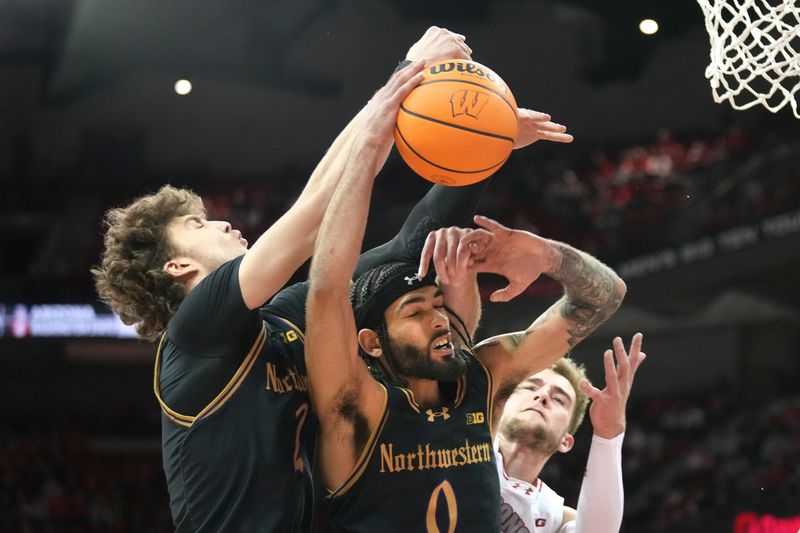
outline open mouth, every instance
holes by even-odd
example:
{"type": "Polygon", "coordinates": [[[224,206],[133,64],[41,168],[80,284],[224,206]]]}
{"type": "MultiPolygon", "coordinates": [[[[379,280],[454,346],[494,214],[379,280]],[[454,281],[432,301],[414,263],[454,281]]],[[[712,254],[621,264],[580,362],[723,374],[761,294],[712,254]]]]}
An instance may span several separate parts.
{"type": "Polygon", "coordinates": [[[451,335],[448,333],[438,337],[432,341],[431,345],[432,349],[432,353],[436,355],[452,355],[454,350],[454,346],[452,342],[451,335]]]}

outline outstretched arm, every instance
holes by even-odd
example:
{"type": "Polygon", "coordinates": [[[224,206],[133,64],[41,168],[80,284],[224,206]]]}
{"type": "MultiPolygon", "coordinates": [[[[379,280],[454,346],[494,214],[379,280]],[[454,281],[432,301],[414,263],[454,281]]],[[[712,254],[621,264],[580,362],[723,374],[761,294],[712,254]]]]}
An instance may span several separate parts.
{"type": "Polygon", "coordinates": [[[631,341],[630,352],[626,353],[622,340],[618,337],[612,342],[617,363],[615,367],[611,349],[605,352],[604,359],[606,387],[601,391],[585,381],[580,384],[581,389],[593,399],[589,412],[594,431],[584,479],[582,483],[577,510],[565,507],[562,533],[573,532],[614,533],[618,532],[622,521],[624,504],[624,491],[621,464],[621,451],[625,428],[625,410],[636,371],[646,356],[641,350],[643,336],[638,332],[631,341]]]}
{"type": "Polygon", "coordinates": [[[358,354],[357,330],[349,296],[349,286],[363,238],[374,179],[387,157],[392,145],[392,128],[401,101],[420,80],[421,61],[397,73],[384,88],[378,91],[368,105],[368,117],[359,133],[352,155],[324,218],[311,266],[305,353],[312,402],[320,420],[321,435],[320,448],[322,477],[328,487],[338,487],[351,472],[368,435],[377,425],[385,401],[382,387],[374,380],[358,354]]]}
{"type": "MultiPolygon", "coordinates": [[[[284,285],[298,268],[311,256],[323,216],[352,152],[355,137],[358,133],[367,112],[365,106],[338,136],[315,169],[294,205],[255,242],[248,252],[240,267],[240,283],[245,304],[251,309],[260,307],[284,285]]],[[[408,51],[407,59],[414,60],[425,58],[429,61],[449,58],[468,59],[471,52],[463,36],[438,27],[431,27],[408,51]]]]}
{"type": "MultiPolygon", "coordinates": [[[[524,331],[500,335],[486,340],[476,347],[476,352],[493,371],[500,384],[496,400],[502,402],[518,383],[527,376],[548,367],[575,346],[615,312],[621,303],[627,288],[614,271],[593,257],[566,244],[542,238],[531,233],[508,228],[490,219],[477,216],[475,222],[489,231],[493,237],[487,241],[481,233],[466,238],[481,241],[486,247],[473,266],[477,271],[499,273],[509,280],[508,286],[492,294],[492,301],[507,301],[519,294],[543,273],[561,283],[566,293],[524,331]]],[[[495,409],[501,409],[502,405],[496,404],[495,409]]]]}
{"type": "MultiPolygon", "coordinates": [[[[362,255],[357,269],[362,272],[378,264],[393,260],[420,261],[420,276],[426,275],[431,259],[444,289],[446,305],[465,323],[467,336],[472,339],[480,321],[481,313],[480,299],[474,272],[467,272],[468,263],[460,260],[456,262],[456,255],[464,261],[469,255],[468,251],[458,247],[462,235],[473,230],[464,229],[470,222],[481,194],[488,183],[488,179],[469,186],[457,187],[434,186],[410,214],[399,234],[391,241],[362,255]]],[[[514,149],[524,148],[540,140],[565,143],[572,142],[573,136],[566,133],[566,127],[551,121],[550,115],[526,109],[518,109],[519,132],[514,149]]]]}

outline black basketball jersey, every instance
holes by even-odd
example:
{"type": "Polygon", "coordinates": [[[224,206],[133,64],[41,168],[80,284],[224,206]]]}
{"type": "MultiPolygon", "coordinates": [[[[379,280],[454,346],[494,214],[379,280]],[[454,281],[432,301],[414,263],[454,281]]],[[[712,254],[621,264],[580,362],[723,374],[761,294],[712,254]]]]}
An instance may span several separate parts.
{"type": "Polygon", "coordinates": [[[313,505],[310,468],[316,444],[317,420],[310,410],[303,345],[303,333],[286,320],[262,313],[262,323],[256,339],[227,384],[211,402],[195,416],[186,416],[171,409],[161,398],[159,387],[160,361],[168,350],[176,349],[167,336],[162,337],[155,365],[155,391],[162,408],[162,436],[164,469],[166,473],[173,518],[178,531],[293,532],[310,531],[313,505]]]}
{"type": "Polygon", "coordinates": [[[381,422],[369,440],[350,478],[329,496],[336,530],[351,532],[443,532],[499,532],[499,484],[492,444],[491,425],[492,411],[491,407],[492,383],[491,373],[472,354],[468,354],[468,372],[458,380],[453,401],[449,404],[434,408],[424,408],[417,404],[411,391],[400,387],[386,386],[387,401],[381,422]]]}

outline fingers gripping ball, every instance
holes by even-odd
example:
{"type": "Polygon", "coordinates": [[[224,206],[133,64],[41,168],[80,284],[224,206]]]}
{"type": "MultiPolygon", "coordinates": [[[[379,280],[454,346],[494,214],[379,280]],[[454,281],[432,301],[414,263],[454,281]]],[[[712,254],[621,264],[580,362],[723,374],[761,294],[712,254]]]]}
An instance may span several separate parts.
{"type": "Polygon", "coordinates": [[[404,100],[399,111],[394,135],[398,151],[407,164],[419,175],[433,182],[451,186],[469,185],[489,177],[503,165],[512,151],[518,130],[516,102],[510,90],[500,77],[485,66],[469,60],[448,60],[425,67],[423,80],[404,100]]]}

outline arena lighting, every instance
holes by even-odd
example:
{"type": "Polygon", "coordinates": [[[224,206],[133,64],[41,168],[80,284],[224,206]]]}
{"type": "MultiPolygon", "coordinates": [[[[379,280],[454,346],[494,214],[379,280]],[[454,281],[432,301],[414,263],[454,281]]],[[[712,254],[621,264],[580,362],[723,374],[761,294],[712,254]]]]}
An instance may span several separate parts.
{"type": "Polygon", "coordinates": [[[94,338],[101,337],[123,339],[133,339],[137,337],[134,327],[123,324],[119,317],[106,309],[97,309],[91,304],[48,304],[0,303],[0,337],[17,339],[51,337],[72,338],[94,338]]]}
{"type": "Polygon", "coordinates": [[[643,19],[639,24],[639,28],[642,33],[646,35],[652,35],[658,32],[659,26],[655,20],[651,19],[643,19]]]}
{"type": "Polygon", "coordinates": [[[175,84],[174,88],[175,92],[179,95],[188,95],[192,89],[192,85],[190,81],[186,79],[179,79],[175,84]]]}

